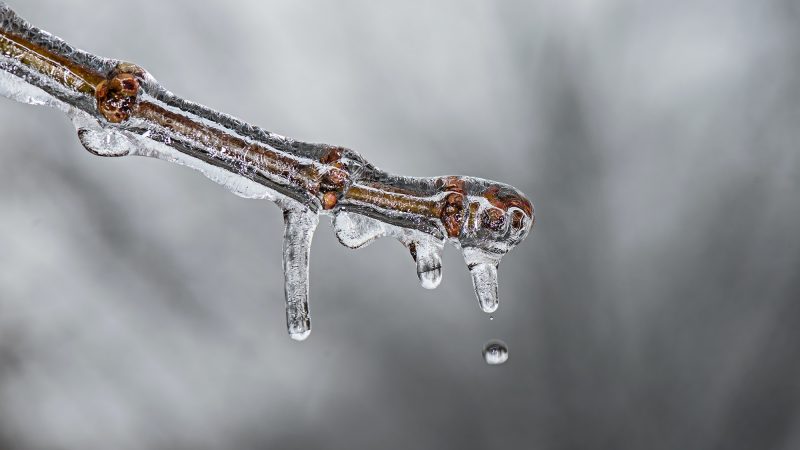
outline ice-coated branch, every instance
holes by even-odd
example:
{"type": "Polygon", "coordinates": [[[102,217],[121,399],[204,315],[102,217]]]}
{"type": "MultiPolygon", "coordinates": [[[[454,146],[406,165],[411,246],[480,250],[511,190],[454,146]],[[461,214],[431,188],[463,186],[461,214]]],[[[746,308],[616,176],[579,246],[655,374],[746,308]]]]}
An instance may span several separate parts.
{"type": "Polygon", "coordinates": [[[502,257],[526,238],[535,220],[533,206],[521,192],[506,184],[465,176],[419,178],[394,175],[378,169],[353,150],[329,145],[304,143],[272,133],[176,96],[162,87],[149,73],[137,65],[87,54],[22,20],[6,5],[0,2],[0,95],[20,102],[57,108],[65,112],[75,125],[80,142],[92,154],[109,157],[133,155],[154,157],[194,168],[241,197],[271,200],[285,211],[284,260],[287,325],[291,337],[302,341],[310,332],[308,301],[308,261],[311,242],[320,214],[332,216],[336,237],[347,247],[360,248],[383,236],[395,237],[410,250],[422,286],[432,290],[442,281],[441,252],[446,242],[462,248],[481,308],[488,313],[497,309],[497,268],[502,257]]]}

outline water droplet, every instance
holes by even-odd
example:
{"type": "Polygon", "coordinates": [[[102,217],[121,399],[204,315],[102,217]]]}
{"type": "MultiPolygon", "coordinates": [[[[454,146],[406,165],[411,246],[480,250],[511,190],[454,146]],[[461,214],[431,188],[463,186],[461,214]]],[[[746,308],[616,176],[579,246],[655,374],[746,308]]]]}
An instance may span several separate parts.
{"type": "Polygon", "coordinates": [[[299,332],[290,332],[290,338],[296,341],[304,341],[309,336],[311,331],[310,329],[306,329],[306,330],[299,332]]]}
{"type": "Polygon", "coordinates": [[[493,315],[492,317],[491,315],[489,318],[490,321],[493,321],[494,319],[493,315]]]}
{"type": "Polygon", "coordinates": [[[507,346],[503,341],[497,340],[491,340],[485,344],[483,351],[483,356],[486,363],[490,365],[499,365],[505,363],[508,358],[508,350],[507,346]]]}

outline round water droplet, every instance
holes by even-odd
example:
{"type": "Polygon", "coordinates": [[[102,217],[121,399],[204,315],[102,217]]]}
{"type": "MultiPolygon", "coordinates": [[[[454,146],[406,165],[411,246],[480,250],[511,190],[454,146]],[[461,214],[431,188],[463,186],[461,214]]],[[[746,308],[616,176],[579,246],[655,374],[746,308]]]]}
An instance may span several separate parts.
{"type": "Polygon", "coordinates": [[[491,315],[489,318],[490,321],[493,321],[494,319],[493,315],[492,317],[491,315]]]}
{"type": "Polygon", "coordinates": [[[486,343],[483,350],[483,354],[485,362],[490,365],[499,365],[505,363],[508,358],[508,350],[507,346],[503,341],[497,340],[491,340],[486,343]]]}

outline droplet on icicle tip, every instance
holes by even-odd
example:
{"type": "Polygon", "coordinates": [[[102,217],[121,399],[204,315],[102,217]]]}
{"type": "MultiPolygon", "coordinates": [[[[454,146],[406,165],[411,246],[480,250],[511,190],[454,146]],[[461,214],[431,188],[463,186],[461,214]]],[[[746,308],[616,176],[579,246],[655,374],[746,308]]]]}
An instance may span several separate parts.
{"type": "Polygon", "coordinates": [[[297,341],[304,341],[310,334],[311,330],[309,329],[304,331],[298,332],[290,333],[290,338],[297,341]]]}

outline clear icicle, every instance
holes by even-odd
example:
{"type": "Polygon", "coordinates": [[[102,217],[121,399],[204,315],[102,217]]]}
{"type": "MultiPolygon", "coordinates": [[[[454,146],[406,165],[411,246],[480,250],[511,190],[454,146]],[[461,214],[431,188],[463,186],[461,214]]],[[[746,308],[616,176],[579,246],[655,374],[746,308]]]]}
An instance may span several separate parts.
{"type": "Polygon", "coordinates": [[[442,269],[441,252],[443,248],[442,244],[432,239],[420,239],[409,244],[408,246],[416,262],[418,276],[422,287],[426,289],[434,289],[440,284],[442,277],[442,269]]]}
{"type": "Polygon", "coordinates": [[[473,248],[464,248],[464,254],[465,260],[470,271],[476,295],[478,299],[479,305],[484,312],[489,313],[493,313],[498,308],[498,283],[497,268],[500,260],[500,256],[489,252],[473,248]]]}
{"type": "Polygon", "coordinates": [[[348,248],[355,249],[361,248],[369,244],[376,239],[385,235],[385,230],[382,223],[374,219],[361,215],[340,211],[334,217],[333,224],[336,236],[340,243],[348,248]]]}
{"type": "Polygon", "coordinates": [[[498,296],[497,291],[498,287],[497,274],[497,268],[495,265],[482,263],[474,266],[470,269],[474,288],[481,308],[485,313],[493,313],[498,308],[498,296]]]}
{"type": "Polygon", "coordinates": [[[285,289],[287,328],[291,338],[300,341],[305,340],[311,332],[308,303],[309,285],[309,259],[311,242],[318,223],[318,218],[317,214],[304,210],[289,209],[284,211],[285,229],[283,247],[283,266],[285,278],[285,289]]]}
{"type": "Polygon", "coordinates": [[[125,156],[131,153],[133,145],[128,137],[116,130],[102,131],[98,131],[86,128],[78,128],[78,134],[79,140],[85,149],[91,153],[99,156],[114,157],[125,156]]]}

